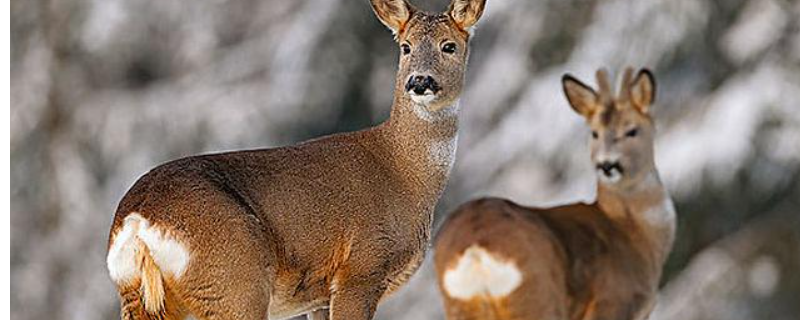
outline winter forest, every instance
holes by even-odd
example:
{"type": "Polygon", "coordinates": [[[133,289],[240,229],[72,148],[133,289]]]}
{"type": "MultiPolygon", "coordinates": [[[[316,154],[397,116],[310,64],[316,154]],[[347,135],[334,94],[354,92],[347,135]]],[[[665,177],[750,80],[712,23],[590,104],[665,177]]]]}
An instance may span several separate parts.
{"type": "MultiPolygon", "coordinates": [[[[489,0],[471,43],[470,61],[460,107],[457,156],[447,188],[435,211],[434,233],[446,214],[465,201],[482,196],[502,196],[526,205],[549,206],[567,202],[590,201],[595,197],[595,177],[588,150],[589,131],[583,119],[570,110],[561,87],[560,77],[567,72],[594,85],[594,70],[604,66],[617,78],[625,66],[651,68],[658,82],[654,114],[657,128],[656,163],[677,207],[678,224],[675,245],[665,267],[660,295],[652,320],[751,319],[796,319],[800,308],[800,150],[800,0],[489,0]]],[[[187,1],[171,0],[11,0],[11,318],[19,320],[46,319],[118,319],[120,304],[105,265],[109,228],[117,203],[136,179],[161,162],[195,154],[291,144],[330,133],[357,130],[379,123],[388,117],[400,49],[390,33],[375,17],[367,0],[297,0],[187,1]]],[[[444,319],[430,254],[409,283],[378,307],[377,319],[444,319]]],[[[418,8],[441,11],[449,1],[412,0],[418,8]]]]}

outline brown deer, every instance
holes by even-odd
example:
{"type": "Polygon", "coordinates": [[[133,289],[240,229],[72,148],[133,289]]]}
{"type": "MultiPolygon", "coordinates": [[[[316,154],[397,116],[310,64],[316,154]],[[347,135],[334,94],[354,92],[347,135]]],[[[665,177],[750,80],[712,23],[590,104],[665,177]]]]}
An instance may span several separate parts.
{"type": "Polygon", "coordinates": [[[196,156],[171,161],[152,170],[138,180],[120,202],[109,234],[107,268],[120,294],[122,319],[284,319],[297,315],[344,320],[371,319],[380,300],[406,282],[421,263],[429,242],[433,209],[446,184],[455,155],[458,103],[464,80],[470,31],[483,12],[484,0],[454,0],[445,13],[428,13],[416,9],[404,0],[370,0],[378,19],[393,31],[401,50],[390,120],[365,130],[328,136],[291,146],[196,156]]]}
{"type": "Polygon", "coordinates": [[[443,225],[435,242],[435,265],[448,319],[603,319],[612,320],[645,319],[653,308],[663,264],[672,246],[676,218],[672,202],[660,179],[654,164],[653,143],[655,131],[650,109],[655,93],[654,78],[648,70],[641,70],[634,79],[631,70],[627,69],[618,95],[613,95],[604,71],[598,71],[599,93],[569,75],[563,77],[563,88],[572,108],[586,119],[592,131],[590,143],[591,155],[598,177],[596,202],[591,204],[578,203],[550,208],[525,207],[505,199],[489,198],[468,202],[456,210],[443,225]]]}

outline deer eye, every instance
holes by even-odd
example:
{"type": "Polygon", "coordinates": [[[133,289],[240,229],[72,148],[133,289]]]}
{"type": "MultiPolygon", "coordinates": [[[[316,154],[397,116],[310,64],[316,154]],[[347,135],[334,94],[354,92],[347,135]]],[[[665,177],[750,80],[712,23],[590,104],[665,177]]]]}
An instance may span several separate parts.
{"type": "Polygon", "coordinates": [[[591,134],[593,139],[597,139],[598,138],[598,134],[597,131],[592,131],[591,134]]]}
{"type": "Polygon", "coordinates": [[[406,55],[410,53],[411,51],[411,46],[405,43],[401,45],[401,49],[403,54],[406,55]]]}
{"type": "Polygon", "coordinates": [[[456,44],[452,42],[446,42],[442,47],[442,51],[446,53],[451,54],[455,52],[456,50],[456,44]]]}
{"type": "Polygon", "coordinates": [[[636,137],[638,134],[638,128],[634,128],[627,131],[626,130],[625,136],[628,137],[636,137]]]}

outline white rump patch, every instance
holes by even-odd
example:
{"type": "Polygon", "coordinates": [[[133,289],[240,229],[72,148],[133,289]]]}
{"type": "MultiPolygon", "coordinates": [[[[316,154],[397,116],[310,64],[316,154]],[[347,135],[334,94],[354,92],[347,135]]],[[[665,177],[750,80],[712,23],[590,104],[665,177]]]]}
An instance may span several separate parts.
{"type": "Polygon", "coordinates": [[[131,279],[136,273],[136,265],[135,260],[136,246],[135,235],[137,226],[130,224],[127,220],[130,216],[127,219],[121,231],[117,232],[108,253],[107,260],[107,265],[111,278],[118,283],[124,283],[131,279]]]}
{"type": "Polygon", "coordinates": [[[455,268],[447,270],[444,275],[443,284],[447,294],[451,297],[463,300],[468,300],[478,296],[486,296],[494,298],[501,298],[513,292],[522,283],[522,274],[513,262],[501,261],[480,246],[474,245],[467,249],[459,259],[455,268]]]}
{"type": "Polygon", "coordinates": [[[118,283],[123,283],[135,278],[138,274],[135,261],[137,246],[137,239],[142,241],[148,248],[155,263],[163,273],[169,274],[178,279],[183,273],[189,261],[189,253],[185,246],[167,234],[150,225],[149,221],[137,213],[132,213],[124,219],[123,228],[115,235],[107,257],[107,265],[111,278],[118,283]]]}

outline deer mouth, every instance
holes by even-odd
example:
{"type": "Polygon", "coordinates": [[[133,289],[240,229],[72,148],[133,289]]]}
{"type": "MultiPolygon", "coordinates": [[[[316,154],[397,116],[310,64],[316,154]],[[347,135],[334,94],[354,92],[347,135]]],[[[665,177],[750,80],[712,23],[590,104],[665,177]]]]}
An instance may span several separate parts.
{"type": "Polygon", "coordinates": [[[418,104],[428,105],[430,103],[435,99],[436,95],[441,89],[440,85],[430,76],[410,76],[405,86],[406,91],[414,102],[418,104]]]}
{"type": "Polygon", "coordinates": [[[414,91],[409,91],[408,93],[410,97],[415,103],[425,105],[429,105],[436,97],[436,95],[432,90],[428,89],[421,93],[421,94],[414,91]]]}
{"type": "Polygon", "coordinates": [[[615,162],[616,163],[602,163],[596,165],[596,169],[597,173],[601,180],[607,183],[615,183],[621,180],[624,171],[621,165],[615,162]]]}

